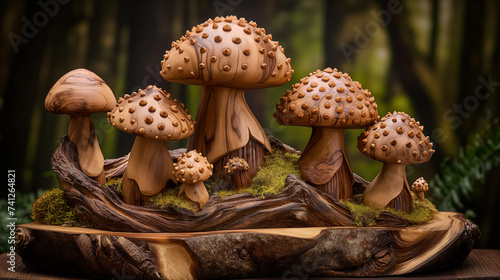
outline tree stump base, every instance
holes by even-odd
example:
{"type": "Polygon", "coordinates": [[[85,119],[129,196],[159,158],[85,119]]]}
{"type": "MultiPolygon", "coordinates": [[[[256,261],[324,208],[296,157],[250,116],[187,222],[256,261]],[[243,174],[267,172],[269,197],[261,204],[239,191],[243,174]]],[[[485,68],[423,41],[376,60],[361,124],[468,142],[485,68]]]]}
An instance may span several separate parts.
{"type": "MultiPolygon", "coordinates": [[[[125,204],[113,190],[90,178],[80,170],[75,145],[65,136],[60,139],[52,160],[54,170],[64,191],[65,201],[75,208],[77,217],[87,222],[92,228],[52,226],[33,223],[19,226],[17,230],[16,249],[27,267],[52,273],[85,276],[98,279],[104,279],[133,277],[137,279],[219,279],[276,276],[286,277],[310,275],[322,276],[365,277],[406,274],[435,270],[458,264],[466,258],[480,234],[478,227],[458,213],[438,212],[431,221],[422,225],[408,225],[407,221],[387,212],[382,212],[373,227],[355,227],[349,209],[337,200],[298,179],[295,175],[289,175],[281,192],[263,199],[245,193],[222,198],[213,194],[203,209],[193,214],[176,208],[158,209],[125,204]]],[[[128,156],[105,162],[104,169],[107,177],[121,176],[126,168],[128,156]]],[[[354,174],[354,193],[362,193],[369,182],[354,174]]],[[[271,138],[274,148],[289,149],[271,138]]]]}
{"type": "Polygon", "coordinates": [[[309,275],[315,276],[369,277],[407,274],[440,269],[458,264],[467,257],[480,231],[459,213],[439,212],[431,222],[419,226],[395,227],[324,227],[251,229],[180,233],[144,233],[116,232],[93,229],[30,224],[18,226],[17,249],[27,267],[52,273],[82,275],[98,279],[110,279],[117,276],[133,276],[137,279],[226,279],[273,276],[288,277],[309,275]]]}

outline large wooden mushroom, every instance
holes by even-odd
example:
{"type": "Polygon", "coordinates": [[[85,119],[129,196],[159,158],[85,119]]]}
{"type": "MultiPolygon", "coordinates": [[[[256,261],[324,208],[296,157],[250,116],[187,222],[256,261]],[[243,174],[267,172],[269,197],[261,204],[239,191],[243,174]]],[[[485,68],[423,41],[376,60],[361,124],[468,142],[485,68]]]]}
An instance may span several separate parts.
{"type": "Polygon", "coordinates": [[[175,180],[172,174],[173,168],[173,162],[167,148],[165,141],[172,141],[186,138],[193,133],[194,124],[184,107],[183,103],[178,103],[170,98],[170,94],[163,90],[154,86],[148,86],[146,90],[141,90],[120,98],[116,106],[108,115],[109,121],[118,129],[136,136],[130,155],[127,168],[123,177],[123,198],[126,203],[136,205],[142,205],[148,201],[149,197],[155,195],[165,187],[168,180],[175,180]]]}
{"type": "Polygon", "coordinates": [[[232,16],[227,17],[217,17],[194,27],[177,41],[172,43],[172,49],[165,54],[162,63],[161,75],[168,81],[202,86],[202,93],[196,117],[195,131],[188,144],[188,150],[195,149],[206,155],[209,161],[214,164],[214,172],[216,176],[224,174],[224,165],[230,158],[241,157],[249,163],[249,173],[252,178],[263,163],[265,153],[272,150],[266,134],[247,105],[244,95],[245,90],[278,86],[289,81],[293,72],[290,63],[290,59],[285,57],[283,48],[268,34],[254,22],[232,16]]]}
{"type": "Polygon", "coordinates": [[[102,184],[106,184],[106,180],[103,167],[104,163],[104,158],[100,149],[91,115],[98,112],[107,112],[113,109],[116,100],[114,94],[104,81],[94,73],[86,69],[77,69],[67,73],[58,80],[51,89],[45,99],[45,107],[47,111],[57,114],[67,114],[71,117],[69,125],[68,134],[69,139],[76,144],[78,154],[78,158],[81,170],[90,177],[102,184]]]}
{"type": "Polygon", "coordinates": [[[294,85],[292,90],[287,90],[280,103],[276,105],[277,110],[274,116],[277,122],[282,125],[311,126],[313,130],[311,137],[298,162],[302,178],[338,199],[346,199],[352,197],[352,186],[354,181],[344,144],[344,129],[357,128],[364,128],[379,119],[376,103],[368,90],[363,90],[359,82],[353,81],[347,73],[340,72],[336,69],[328,68],[322,71],[318,70],[294,85]]]}
{"type": "Polygon", "coordinates": [[[373,181],[369,185],[364,193],[362,201],[366,205],[379,209],[387,206],[407,212],[412,212],[412,198],[409,186],[406,178],[405,169],[406,164],[426,162],[431,158],[434,151],[432,148],[433,144],[423,133],[423,126],[408,115],[402,112],[389,113],[384,117],[379,122],[368,128],[358,137],[358,149],[367,156],[384,163],[382,169],[373,181]]]}

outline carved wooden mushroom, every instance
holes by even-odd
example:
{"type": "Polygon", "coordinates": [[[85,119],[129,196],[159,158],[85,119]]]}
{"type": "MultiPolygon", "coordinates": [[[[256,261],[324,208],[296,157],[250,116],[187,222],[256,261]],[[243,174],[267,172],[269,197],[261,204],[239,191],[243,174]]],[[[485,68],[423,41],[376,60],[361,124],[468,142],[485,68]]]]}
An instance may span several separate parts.
{"type": "Polygon", "coordinates": [[[418,199],[421,201],[425,201],[425,197],[424,192],[428,191],[429,187],[427,182],[423,177],[419,177],[412,185],[412,191],[416,194],[418,199]]]}
{"type": "Polygon", "coordinates": [[[174,163],[174,170],[172,173],[177,181],[182,183],[181,188],[178,195],[181,196],[184,192],[190,200],[198,203],[201,209],[205,205],[209,198],[209,195],[203,182],[212,176],[213,165],[209,163],[206,157],[202,156],[202,153],[198,153],[195,149],[186,153],[183,153],[182,157],[178,157],[177,163],[174,163]]]}
{"type": "Polygon", "coordinates": [[[249,163],[249,173],[252,178],[263,163],[265,153],[272,150],[266,134],[246,103],[244,95],[245,90],[278,86],[289,81],[293,72],[290,63],[290,59],[285,57],[283,48],[262,28],[258,28],[255,22],[232,16],[226,16],[208,20],[189,31],[177,41],[172,43],[172,49],[166,52],[162,65],[161,75],[168,81],[202,86],[202,93],[196,117],[195,131],[188,144],[188,150],[195,149],[205,154],[210,162],[214,163],[214,175],[224,175],[224,163],[236,156],[244,158],[249,163]]]}
{"type": "Polygon", "coordinates": [[[124,98],[120,98],[114,109],[108,115],[109,121],[118,129],[136,136],[130,155],[127,168],[123,177],[123,196],[126,203],[137,205],[141,205],[147,202],[149,197],[155,195],[163,189],[169,179],[174,180],[172,175],[173,167],[173,162],[167,148],[165,141],[172,141],[187,138],[194,130],[194,124],[184,107],[183,103],[178,103],[170,98],[170,94],[163,90],[154,86],[148,86],[145,91],[141,90],[130,95],[126,94],[124,98]]]}
{"type": "Polygon", "coordinates": [[[249,187],[252,183],[252,177],[248,174],[249,166],[245,160],[241,158],[236,157],[229,160],[224,167],[225,172],[231,177],[231,181],[233,185],[236,189],[243,189],[249,187]]]}
{"type": "Polygon", "coordinates": [[[377,209],[387,206],[407,212],[412,212],[412,199],[405,172],[405,165],[415,163],[427,162],[431,157],[434,152],[433,145],[430,141],[423,133],[423,128],[419,122],[402,112],[389,113],[377,123],[365,130],[358,138],[358,149],[367,156],[384,163],[382,169],[376,177],[367,188],[363,196],[363,203],[377,209]]]}
{"type": "Polygon", "coordinates": [[[59,114],[67,114],[71,116],[68,132],[69,139],[76,144],[80,167],[83,172],[100,183],[105,185],[106,181],[103,167],[104,163],[104,158],[100,149],[91,115],[97,112],[107,112],[111,110],[116,102],[114,94],[104,81],[94,73],[86,69],[77,69],[67,73],[58,80],[51,89],[45,99],[45,107],[48,112],[59,114]]]}
{"type": "Polygon", "coordinates": [[[338,199],[346,199],[352,197],[353,176],[344,145],[344,129],[355,128],[364,128],[379,119],[376,103],[368,90],[363,90],[360,83],[352,80],[348,74],[340,72],[336,69],[328,68],[322,71],[318,70],[307,77],[303,78],[281,97],[281,103],[276,105],[277,110],[274,116],[278,123],[284,125],[309,126],[314,128],[310,139],[299,160],[299,166],[302,178],[338,199]]]}

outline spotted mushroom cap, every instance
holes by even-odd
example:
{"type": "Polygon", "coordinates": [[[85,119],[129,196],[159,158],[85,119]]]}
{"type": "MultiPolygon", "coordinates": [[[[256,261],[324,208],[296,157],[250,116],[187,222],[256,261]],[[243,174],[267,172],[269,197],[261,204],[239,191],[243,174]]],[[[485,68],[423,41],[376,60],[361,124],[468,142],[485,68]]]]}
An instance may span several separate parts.
{"type": "Polygon", "coordinates": [[[80,115],[90,114],[98,112],[107,112],[113,109],[116,102],[115,96],[107,84],[98,76],[94,73],[86,69],[80,68],[71,71],[62,76],[53,86],[46,97],[45,102],[45,107],[47,111],[57,114],[80,115]]]}
{"type": "Polygon", "coordinates": [[[140,90],[129,95],[127,93],[124,98],[120,98],[114,109],[108,113],[108,119],[111,124],[120,130],[132,134],[149,138],[168,141],[183,139],[191,135],[194,130],[194,122],[183,104],[171,99],[169,93],[155,86],[149,86],[144,90],[140,90]]]}
{"type": "Polygon", "coordinates": [[[389,113],[378,122],[366,129],[358,138],[358,149],[367,156],[379,161],[397,164],[408,164],[426,162],[431,158],[434,152],[433,145],[430,141],[428,136],[423,135],[423,128],[417,120],[402,112],[395,112],[389,113]]]}
{"type": "Polygon", "coordinates": [[[242,158],[236,157],[230,159],[229,160],[224,167],[225,172],[230,175],[234,175],[240,173],[240,172],[249,170],[249,166],[246,160],[242,158]]]}
{"type": "Polygon", "coordinates": [[[182,156],[177,158],[177,162],[174,165],[174,170],[172,173],[177,181],[182,183],[193,184],[198,182],[202,182],[206,180],[212,176],[213,166],[214,165],[210,164],[207,158],[203,156],[195,150],[190,151],[182,154],[182,156]]]}
{"type": "Polygon", "coordinates": [[[322,71],[318,70],[307,77],[302,78],[299,83],[294,84],[291,90],[287,90],[283,97],[280,98],[281,103],[276,105],[276,111],[274,115],[277,122],[282,125],[309,126],[322,126],[344,128],[363,128],[371,124],[379,119],[376,103],[369,90],[363,89],[360,83],[352,80],[350,76],[335,69],[328,68],[322,71]]]}
{"type": "Polygon", "coordinates": [[[204,85],[221,86],[244,89],[263,88],[282,85],[289,81],[293,72],[290,63],[291,59],[285,56],[283,47],[276,41],[272,41],[272,35],[268,34],[253,21],[248,22],[243,18],[238,19],[236,16],[216,17],[194,27],[178,40],[172,43],[171,51],[166,51],[162,65],[161,75],[168,81],[194,85],[204,85]]]}
{"type": "Polygon", "coordinates": [[[412,185],[412,191],[417,192],[423,192],[428,191],[429,188],[428,185],[427,181],[422,177],[419,177],[412,185]]]}

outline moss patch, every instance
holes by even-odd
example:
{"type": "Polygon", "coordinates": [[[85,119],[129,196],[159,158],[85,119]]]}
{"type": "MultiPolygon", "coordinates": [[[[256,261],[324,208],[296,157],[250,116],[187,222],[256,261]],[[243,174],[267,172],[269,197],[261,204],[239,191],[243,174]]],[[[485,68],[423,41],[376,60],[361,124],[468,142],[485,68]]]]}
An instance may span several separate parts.
{"type": "Polygon", "coordinates": [[[407,213],[387,207],[382,209],[374,209],[361,203],[362,195],[355,195],[352,199],[345,201],[340,201],[349,208],[356,226],[362,227],[369,226],[376,226],[376,221],[382,212],[387,212],[406,220],[411,224],[422,224],[432,220],[433,217],[437,210],[433,204],[427,200],[423,201],[415,200],[413,202],[413,209],[412,213],[407,213]]]}
{"type": "Polygon", "coordinates": [[[290,174],[294,174],[300,177],[300,172],[297,164],[299,157],[299,155],[287,153],[277,150],[270,155],[266,156],[264,164],[256,174],[252,181],[252,185],[248,188],[240,190],[222,190],[215,193],[220,197],[224,197],[241,193],[249,193],[255,196],[262,196],[263,199],[267,195],[276,194],[284,188],[286,177],[290,174]]]}
{"type": "Polygon", "coordinates": [[[108,178],[106,182],[106,187],[107,187],[113,190],[121,196],[119,197],[123,197],[122,182],[122,178],[120,177],[116,177],[112,178],[108,178]]]}
{"type": "Polygon", "coordinates": [[[33,203],[32,212],[32,219],[36,222],[44,224],[53,225],[84,227],[88,227],[87,224],[77,219],[75,215],[75,209],[67,204],[63,196],[63,190],[55,188],[47,191],[43,194],[33,203]]]}
{"type": "Polygon", "coordinates": [[[170,189],[164,192],[162,192],[152,197],[151,197],[150,201],[151,205],[158,208],[163,209],[171,207],[175,207],[175,208],[188,211],[192,213],[196,212],[198,209],[192,202],[188,201],[182,197],[178,197],[178,193],[181,187],[177,187],[174,189],[170,189]]]}

